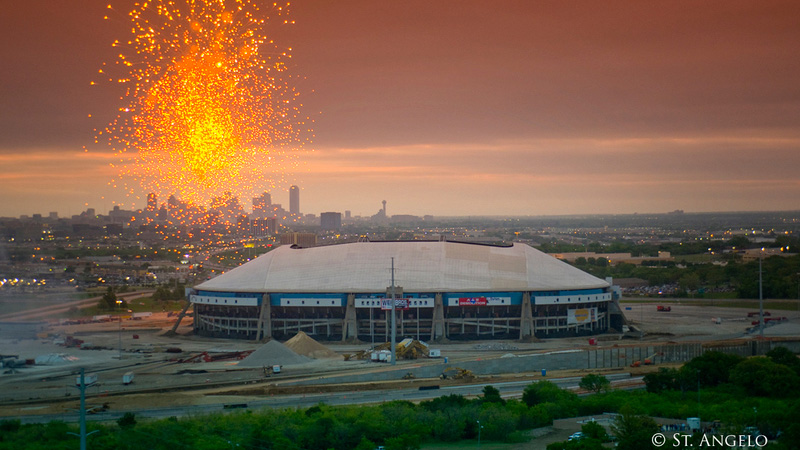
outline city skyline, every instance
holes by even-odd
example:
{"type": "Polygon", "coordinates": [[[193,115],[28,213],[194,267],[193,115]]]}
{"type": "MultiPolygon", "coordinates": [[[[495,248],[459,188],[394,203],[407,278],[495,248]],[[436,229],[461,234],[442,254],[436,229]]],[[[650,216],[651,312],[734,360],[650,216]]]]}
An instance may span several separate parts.
{"type": "MultiPolygon", "coordinates": [[[[686,211],[797,210],[800,187],[795,167],[800,167],[800,87],[795,79],[800,63],[795,55],[800,33],[793,23],[799,8],[792,1],[676,2],[654,6],[631,2],[548,4],[508,1],[488,7],[482,2],[403,3],[319,0],[293,3],[290,16],[297,24],[273,33],[292,48],[291,70],[307,114],[315,120],[313,150],[299,154],[300,167],[275,186],[263,186],[280,203],[289,204],[289,185],[301,186],[302,212],[351,211],[354,216],[372,216],[385,198],[397,214],[470,215],[544,215],[686,211]]],[[[125,34],[126,21],[104,19],[106,4],[55,4],[41,0],[13,5],[0,20],[4,45],[0,53],[9,70],[0,72],[0,188],[4,193],[0,216],[11,217],[56,211],[64,217],[86,210],[141,209],[147,206],[146,191],[135,202],[107,184],[116,177],[113,151],[82,148],[93,140],[93,128],[104,125],[120,105],[114,86],[89,86],[102,64],[117,55],[111,43],[125,34]]],[[[134,4],[128,1],[111,3],[123,14],[134,4]]]]}

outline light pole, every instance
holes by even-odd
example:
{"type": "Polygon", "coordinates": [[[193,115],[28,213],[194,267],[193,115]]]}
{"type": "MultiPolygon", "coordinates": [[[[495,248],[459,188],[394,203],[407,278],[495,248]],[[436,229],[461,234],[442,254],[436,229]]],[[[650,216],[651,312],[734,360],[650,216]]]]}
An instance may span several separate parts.
{"type": "Polygon", "coordinates": [[[395,320],[396,301],[395,290],[394,267],[394,256],[391,259],[391,283],[392,281],[391,290],[391,358],[391,365],[396,365],[396,325],[395,320]]]}
{"type": "Polygon", "coordinates": [[[479,420],[477,420],[478,430],[478,448],[480,448],[481,442],[481,431],[482,427],[479,420]]]}
{"type": "Polygon", "coordinates": [[[121,308],[122,300],[118,299],[116,301],[118,308],[118,359],[121,360],[121,321],[122,323],[121,308]]]}
{"type": "Polygon", "coordinates": [[[763,339],[764,327],[763,300],[763,288],[762,269],[762,265],[763,253],[764,247],[759,254],[759,334],[763,339]]]}
{"type": "Polygon", "coordinates": [[[66,433],[80,437],[80,450],[87,450],[87,443],[86,438],[90,435],[98,432],[101,430],[95,430],[88,433],[86,431],[86,416],[85,393],[87,387],[94,384],[95,380],[91,381],[87,386],[85,375],[85,369],[81,367],[77,385],[80,392],[80,434],[69,432],[66,433]]]}

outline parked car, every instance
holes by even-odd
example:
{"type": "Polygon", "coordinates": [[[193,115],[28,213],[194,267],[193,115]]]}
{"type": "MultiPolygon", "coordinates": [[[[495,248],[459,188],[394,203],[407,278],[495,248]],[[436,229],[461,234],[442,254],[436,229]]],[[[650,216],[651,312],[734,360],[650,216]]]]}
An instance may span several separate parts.
{"type": "Polygon", "coordinates": [[[568,441],[579,440],[581,440],[585,438],[585,436],[583,432],[576,432],[569,436],[568,441]]]}

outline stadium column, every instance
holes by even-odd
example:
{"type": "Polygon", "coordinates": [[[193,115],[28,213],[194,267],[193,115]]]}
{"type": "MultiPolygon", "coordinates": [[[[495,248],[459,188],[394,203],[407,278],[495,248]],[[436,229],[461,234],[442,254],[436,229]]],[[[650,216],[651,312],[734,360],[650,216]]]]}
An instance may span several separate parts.
{"type": "Polygon", "coordinates": [[[531,297],[530,292],[524,292],[522,299],[521,317],[520,328],[520,340],[522,340],[534,336],[534,330],[532,310],[531,297]]]}
{"type": "Polygon", "coordinates": [[[342,340],[345,341],[352,339],[356,339],[358,331],[357,328],[357,323],[355,303],[355,294],[348,294],[346,309],[342,333],[342,340]]]}
{"type": "Polygon", "coordinates": [[[271,307],[269,294],[263,294],[261,303],[256,336],[256,341],[272,337],[271,332],[271,307]]]}
{"type": "Polygon", "coordinates": [[[444,319],[443,298],[442,293],[436,293],[435,295],[433,317],[431,332],[431,341],[434,341],[438,339],[446,338],[445,333],[444,319]]]}

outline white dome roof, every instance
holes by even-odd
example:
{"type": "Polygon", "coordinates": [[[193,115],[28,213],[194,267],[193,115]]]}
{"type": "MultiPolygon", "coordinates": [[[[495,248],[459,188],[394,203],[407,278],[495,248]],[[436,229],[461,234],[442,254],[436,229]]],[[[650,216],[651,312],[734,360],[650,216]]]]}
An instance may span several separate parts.
{"type": "Polygon", "coordinates": [[[397,241],[393,242],[363,242],[304,248],[282,246],[213,279],[196,286],[197,290],[225,292],[338,293],[369,293],[384,292],[391,284],[391,259],[394,258],[395,285],[402,287],[405,292],[471,292],[567,290],[607,288],[608,283],[527,245],[500,246],[440,241],[397,241]]]}

